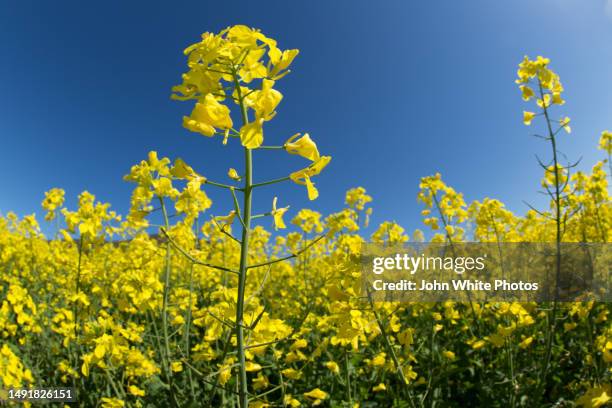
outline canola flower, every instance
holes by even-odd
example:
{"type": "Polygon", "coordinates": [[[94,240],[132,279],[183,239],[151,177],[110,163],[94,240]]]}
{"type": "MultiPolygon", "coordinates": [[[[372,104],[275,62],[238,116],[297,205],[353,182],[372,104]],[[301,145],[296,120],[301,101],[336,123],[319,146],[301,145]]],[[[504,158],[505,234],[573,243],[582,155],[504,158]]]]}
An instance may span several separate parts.
{"type": "MultiPolygon", "coordinates": [[[[330,163],[308,134],[297,134],[278,145],[265,145],[274,137],[264,134],[266,123],[274,119],[283,97],[273,86],[286,76],[298,50],[282,50],[260,31],[237,25],[215,34],[208,33],[186,50],[188,70],[174,92],[174,99],[194,101],[193,112],[182,121],[186,129],[243,150],[245,163],[229,163],[228,184],[206,178],[206,169],[194,169],[180,159],[171,160],[154,152],[130,169],[124,180],[134,184],[129,213],[123,218],[86,191],[80,194],[77,209],[66,208],[64,190],[50,189],[42,203],[47,221],[56,223],[57,239],[46,239],[34,214],[20,218],[11,212],[0,219],[0,388],[74,386],[81,405],[109,407],[172,406],[370,406],[535,406],[567,401],[586,407],[606,406],[611,401],[612,330],[609,305],[592,301],[555,304],[526,303],[420,303],[374,302],[362,290],[359,270],[354,267],[365,239],[387,246],[426,239],[423,230],[409,232],[393,221],[382,221],[366,239],[362,231],[372,213],[373,199],[362,186],[346,191],[345,207],[327,216],[306,207],[293,212],[278,192],[267,213],[253,214],[254,190],[290,181],[305,186],[309,199],[319,194],[312,180],[330,163]],[[258,149],[271,148],[310,162],[300,170],[271,181],[254,182],[253,169],[258,149]],[[232,209],[216,209],[205,190],[218,187],[232,197],[232,209]]],[[[559,162],[545,163],[541,188],[551,192],[549,208],[516,214],[492,197],[470,202],[437,174],[421,179],[417,200],[423,204],[422,220],[433,242],[558,242],[558,215],[563,222],[563,242],[609,242],[612,231],[612,207],[604,158],[586,173],[559,162]]],[[[552,133],[566,136],[570,120],[546,118],[551,107],[563,105],[560,78],[549,69],[550,61],[524,59],[519,68],[519,88],[524,100],[540,99],[529,123],[557,124],[552,133]]],[[[610,133],[603,132],[599,148],[610,155],[610,133]]]]}
{"type": "MultiPolygon", "coordinates": [[[[276,110],[284,96],[274,88],[276,81],[285,76],[292,61],[298,55],[298,50],[280,50],[275,40],[267,37],[258,30],[243,26],[233,26],[217,34],[205,33],[201,42],[194,44],[186,49],[188,72],[183,75],[183,83],[173,89],[175,99],[196,99],[196,104],[190,116],[184,118],[183,123],[187,129],[210,137],[218,133],[224,132],[223,144],[228,143],[228,137],[233,136],[239,138],[245,154],[245,167],[244,184],[238,189],[243,195],[243,203],[241,208],[235,193],[236,187],[230,187],[235,206],[230,219],[226,220],[226,226],[237,216],[242,226],[241,238],[233,238],[240,246],[240,263],[237,271],[238,277],[235,324],[239,375],[239,405],[244,408],[249,404],[248,394],[247,367],[245,343],[245,292],[248,270],[254,266],[249,264],[249,257],[251,234],[251,220],[257,216],[252,213],[252,195],[255,188],[282,181],[274,180],[257,184],[253,182],[253,151],[262,147],[264,140],[264,124],[276,117],[276,110]],[[239,130],[234,129],[230,107],[223,103],[228,97],[225,91],[231,91],[231,99],[239,113],[241,125],[239,130]]],[[[319,195],[310,178],[320,173],[330,160],[329,156],[320,157],[317,147],[308,134],[295,141],[293,136],[282,146],[288,153],[300,155],[314,162],[307,168],[291,174],[289,178],[299,184],[306,185],[309,199],[314,201],[319,195]]],[[[282,217],[289,207],[277,208],[275,198],[270,212],[259,216],[272,215],[275,229],[287,228],[282,217]]],[[[227,174],[234,182],[242,179],[232,167],[227,174]]],[[[255,264],[259,267],[270,265],[276,261],[255,264]]]]}

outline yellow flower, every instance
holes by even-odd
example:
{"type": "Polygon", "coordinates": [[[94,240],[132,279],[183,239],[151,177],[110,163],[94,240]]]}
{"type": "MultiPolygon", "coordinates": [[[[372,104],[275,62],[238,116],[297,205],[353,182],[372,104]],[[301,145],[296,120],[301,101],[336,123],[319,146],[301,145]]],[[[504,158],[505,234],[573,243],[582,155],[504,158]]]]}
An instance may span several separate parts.
{"type": "Polygon", "coordinates": [[[568,134],[571,133],[571,127],[569,126],[570,120],[570,118],[568,117],[564,117],[560,122],[560,124],[568,134]]]}
{"type": "Polygon", "coordinates": [[[257,118],[267,121],[271,120],[276,115],[275,109],[284,96],[278,91],[272,88],[275,82],[271,80],[264,79],[262,82],[262,90],[254,91],[249,97],[252,102],[252,108],[255,110],[257,118]]]}
{"type": "Polygon", "coordinates": [[[282,375],[288,378],[293,380],[297,380],[301,378],[303,373],[292,368],[288,368],[283,370],[282,371],[282,375]]]}
{"type": "Polygon", "coordinates": [[[115,398],[106,397],[102,397],[100,401],[101,403],[101,407],[104,408],[121,408],[125,406],[125,402],[123,400],[115,398]]]}
{"type": "Polygon", "coordinates": [[[174,372],[179,372],[183,371],[183,367],[182,362],[178,361],[176,361],[171,363],[171,370],[174,372]]]}
{"type": "Polygon", "coordinates": [[[551,102],[551,98],[550,94],[545,94],[543,97],[543,99],[538,99],[537,101],[537,105],[541,108],[546,108],[550,106],[551,102]]]}
{"type": "Polygon", "coordinates": [[[190,180],[198,178],[205,182],[205,178],[197,174],[193,169],[193,168],[186,164],[182,159],[178,158],[175,162],[173,166],[170,170],[170,174],[175,177],[179,179],[185,179],[190,180]]]}
{"type": "Polygon", "coordinates": [[[519,346],[521,349],[525,349],[530,346],[533,341],[534,340],[532,336],[529,336],[521,341],[519,344],[519,346]]]}
{"type": "Polygon", "coordinates": [[[134,385],[130,385],[128,388],[129,393],[135,396],[145,396],[145,391],[134,385]]]}
{"type": "Polygon", "coordinates": [[[328,164],[331,160],[331,156],[322,156],[306,168],[295,172],[290,174],[290,179],[296,183],[307,187],[308,195],[309,199],[312,200],[316,199],[318,196],[318,190],[314,186],[310,179],[311,177],[320,173],[328,164]]]}
{"type": "Polygon", "coordinates": [[[303,394],[306,398],[314,399],[313,405],[317,405],[321,403],[320,402],[328,397],[328,393],[325,392],[318,388],[316,388],[312,390],[303,394]]]}
{"type": "MultiPolygon", "coordinates": [[[[485,336],[486,341],[487,340],[496,347],[502,347],[505,343],[504,337],[497,333],[494,333],[489,336],[485,336]]],[[[473,347],[474,349],[474,344],[473,347]]]]}
{"type": "Polygon", "coordinates": [[[222,229],[224,229],[228,226],[232,225],[236,216],[236,212],[233,210],[229,212],[227,216],[218,216],[214,218],[215,222],[218,224],[220,224],[222,229]]]}
{"type": "Polygon", "coordinates": [[[596,387],[591,388],[582,396],[576,401],[576,405],[589,408],[597,408],[602,407],[612,400],[612,385],[608,384],[604,384],[604,385],[596,387]]]}
{"type": "Polygon", "coordinates": [[[336,362],[332,361],[329,361],[325,363],[325,365],[329,370],[335,374],[339,374],[340,370],[338,365],[336,362]]]}
{"type": "Polygon", "coordinates": [[[289,138],[285,143],[284,147],[287,152],[291,154],[296,154],[301,156],[312,161],[316,161],[320,156],[317,147],[315,143],[310,137],[308,133],[297,140],[294,140],[302,134],[298,133],[289,138]]]}
{"type": "Polygon", "coordinates": [[[266,376],[261,372],[259,372],[253,381],[253,387],[257,390],[264,388],[266,388],[270,386],[270,382],[266,376]]]}
{"type": "Polygon", "coordinates": [[[523,114],[523,121],[525,125],[529,126],[534,118],[535,117],[535,113],[527,111],[524,111],[523,114]]]}
{"type": "Polygon", "coordinates": [[[50,221],[55,219],[57,209],[62,206],[65,200],[65,191],[59,188],[54,188],[45,193],[45,198],[42,203],[42,207],[48,211],[45,217],[45,220],[50,221]]]}
{"type": "Polygon", "coordinates": [[[560,92],[553,92],[552,102],[555,104],[559,105],[563,105],[565,102],[562,98],[560,92]]]}
{"type": "Polygon", "coordinates": [[[228,177],[236,181],[240,181],[241,180],[241,176],[238,173],[234,168],[230,168],[227,173],[228,177]]]}
{"type": "Polygon", "coordinates": [[[567,332],[572,330],[576,328],[577,327],[577,323],[573,322],[567,322],[563,324],[564,330],[567,332]]]}
{"type": "Polygon", "coordinates": [[[188,130],[199,133],[209,137],[215,135],[215,128],[230,129],[233,125],[228,106],[220,104],[212,94],[207,94],[204,98],[202,102],[197,102],[190,116],[183,118],[183,124],[188,130]]]}
{"type": "Polygon", "coordinates": [[[602,132],[599,142],[598,148],[607,152],[608,155],[612,154],[612,132],[611,132],[607,130],[602,132]]]}
{"type": "Polygon", "coordinates": [[[477,340],[471,345],[474,350],[476,350],[480,349],[486,345],[486,342],[483,340],[477,340]]]}
{"type": "Polygon", "coordinates": [[[299,53],[298,49],[285,50],[281,53],[276,46],[274,49],[270,48],[270,60],[274,67],[270,70],[269,75],[277,80],[283,74],[279,74],[284,70],[288,68],[288,67],[299,53]]]}
{"type": "Polygon", "coordinates": [[[528,101],[534,96],[534,94],[533,90],[529,87],[525,85],[521,85],[520,88],[522,92],[522,96],[523,100],[528,101]]]}
{"type": "Polygon", "coordinates": [[[247,361],[249,362],[246,362],[245,370],[248,372],[256,372],[261,370],[262,368],[263,367],[259,364],[251,361],[247,361]]]}
{"type": "Polygon", "coordinates": [[[301,404],[298,399],[293,398],[290,394],[286,394],[284,398],[284,404],[292,408],[296,408],[301,406],[301,404]]]}
{"type": "Polygon", "coordinates": [[[376,367],[381,367],[385,365],[386,359],[385,361],[386,355],[386,353],[382,352],[378,354],[371,360],[370,365],[376,367]]]}
{"type": "Polygon", "coordinates": [[[447,350],[446,350],[442,352],[442,354],[443,356],[450,360],[454,360],[456,357],[455,353],[451,351],[447,350]]]}
{"type": "Polygon", "coordinates": [[[406,384],[410,383],[410,382],[418,377],[418,375],[413,369],[412,365],[409,364],[403,367],[402,366],[402,370],[406,384]]]}
{"type": "Polygon", "coordinates": [[[254,121],[243,126],[240,130],[240,136],[241,142],[243,146],[249,149],[254,149],[259,147],[263,142],[263,125],[264,119],[258,119],[254,121]]]}
{"type": "Polygon", "coordinates": [[[275,230],[281,229],[285,229],[286,227],[283,218],[284,215],[289,208],[289,206],[281,208],[277,208],[277,197],[274,197],[272,205],[272,209],[271,214],[273,216],[274,222],[274,226],[275,230]]]}
{"type": "Polygon", "coordinates": [[[386,390],[386,387],[384,383],[377,384],[379,385],[373,387],[372,390],[374,392],[381,392],[386,390]]]}
{"type": "Polygon", "coordinates": [[[218,380],[221,385],[225,385],[228,382],[232,375],[232,365],[234,361],[230,358],[231,359],[227,359],[225,363],[220,367],[218,380]]]}

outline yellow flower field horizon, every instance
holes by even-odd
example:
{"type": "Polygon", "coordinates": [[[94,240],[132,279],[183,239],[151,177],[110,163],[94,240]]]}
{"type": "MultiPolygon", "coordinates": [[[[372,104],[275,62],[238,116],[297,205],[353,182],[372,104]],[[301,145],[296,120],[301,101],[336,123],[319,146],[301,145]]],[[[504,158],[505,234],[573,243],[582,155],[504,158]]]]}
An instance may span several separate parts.
{"type": "MultiPolygon", "coordinates": [[[[121,216],[86,190],[79,195],[77,208],[67,208],[61,184],[45,193],[42,203],[45,220],[9,213],[0,217],[0,398],[14,404],[10,390],[71,387],[79,407],[363,407],[604,407],[612,402],[612,328],[609,303],[595,301],[573,302],[374,302],[370,292],[362,290],[361,272],[348,266],[360,256],[363,243],[394,245],[425,240],[452,245],[467,242],[497,243],[516,242],[563,243],[611,243],[612,231],[612,204],[609,193],[611,172],[612,132],[603,130],[598,147],[601,158],[588,173],[577,169],[578,152],[562,155],[564,139],[572,136],[571,119],[563,114],[564,88],[548,57],[519,61],[516,84],[527,107],[518,122],[545,129],[540,137],[550,155],[537,159],[542,171],[542,180],[525,180],[525,191],[541,188],[549,204],[517,215],[494,197],[467,203],[462,193],[445,183],[440,173],[421,178],[417,200],[422,206],[423,228],[408,232],[394,221],[384,221],[367,237],[362,231],[372,215],[374,200],[362,186],[347,190],[343,210],[326,215],[307,208],[308,201],[318,199],[317,179],[334,176],[328,166],[333,159],[318,148],[315,135],[301,132],[280,141],[265,132],[284,96],[274,86],[288,80],[299,49],[280,49],[278,42],[257,29],[238,24],[216,33],[204,33],[199,41],[185,49],[186,67],[180,84],[172,88],[172,99],[192,104],[191,114],[182,118],[182,125],[205,143],[218,143],[243,152],[244,163],[227,163],[227,179],[213,180],[180,158],[153,151],[133,166],[123,180],[133,186],[129,212],[121,216]],[[265,181],[254,181],[254,156],[260,149],[291,156],[300,170],[265,181]],[[219,189],[231,197],[232,207],[211,216],[210,189],[219,189]],[[253,212],[259,188],[276,192],[265,213],[253,212]],[[284,189],[303,189],[304,203],[283,201],[284,189]],[[54,235],[44,236],[39,223],[48,222],[54,235]]],[[[556,256],[557,285],[563,260],[556,256]]]]}

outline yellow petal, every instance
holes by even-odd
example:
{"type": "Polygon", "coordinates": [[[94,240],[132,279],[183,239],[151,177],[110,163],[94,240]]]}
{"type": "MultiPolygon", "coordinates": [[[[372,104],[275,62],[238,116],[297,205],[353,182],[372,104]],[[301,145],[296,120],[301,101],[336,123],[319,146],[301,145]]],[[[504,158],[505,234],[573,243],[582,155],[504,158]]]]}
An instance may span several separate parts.
{"type": "Polygon", "coordinates": [[[310,138],[309,134],[306,134],[294,142],[293,143],[293,139],[300,134],[295,135],[286,142],[284,146],[287,152],[291,154],[296,154],[308,159],[314,161],[318,160],[320,156],[316,145],[314,141],[310,138]]]}
{"type": "Polygon", "coordinates": [[[263,142],[263,119],[260,119],[245,125],[241,128],[240,133],[241,142],[243,146],[249,149],[254,149],[259,147],[263,142]]]}
{"type": "Polygon", "coordinates": [[[317,199],[319,194],[318,191],[314,185],[311,181],[309,177],[305,177],[305,181],[308,193],[308,197],[311,201],[317,199]]]}

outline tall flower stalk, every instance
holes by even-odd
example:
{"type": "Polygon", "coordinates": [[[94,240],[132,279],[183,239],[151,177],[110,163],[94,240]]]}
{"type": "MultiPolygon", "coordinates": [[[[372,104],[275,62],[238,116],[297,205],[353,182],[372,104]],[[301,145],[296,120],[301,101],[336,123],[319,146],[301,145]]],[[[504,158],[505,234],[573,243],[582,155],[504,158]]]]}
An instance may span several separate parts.
{"type": "MultiPolygon", "coordinates": [[[[238,347],[239,379],[239,389],[240,407],[248,407],[247,382],[245,352],[244,329],[244,303],[247,274],[251,218],[252,190],[253,192],[252,179],[252,150],[244,146],[245,164],[245,171],[243,192],[244,196],[242,217],[243,221],[240,255],[240,261],[238,281],[238,290],[236,314],[236,335],[238,347]]],[[[234,70],[232,74],[235,85],[236,92],[238,96],[243,126],[248,126],[248,116],[240,86],[237,74],[234,70]]]]}
{"type": "Polygon", "coordinates": [[[557,331],[557,317],[562,267],[562,249],[563,229],[571,215],[562,208],[568,195],[569,171],[578,164],[560,165],[557,143],[557,135],[561,130],[571,133],[570,121],[568,117],[557,120],[551,118],[550,108],[554,105],[563,105],[565,102],[562,97],[563,88],[559,76],[548,67],[550,60],[539,55],[536,60],[530,60],[527,56],[519,65],[517,84],[521,87],[523,100],[528,101],[535,97],[537,105],[540,109],[539,113],[524,111],[523,116],[524,124],[529,126],[536,116],[542,116],[545,120],[546,134],[537,136],[549,142],[552,150],[552,161],[546,164],[538,158],[538,162],[545,172],[545,176],[542,185],[552,202],[553,214],[551,215],[536,211],[547,219],[554,223],[555,257],[555,269],[553,303],[549,318],[544,361],[541,367],[537,388],[538,394],[542,392],[550,366],[553,342],[557,331]]]}
{"type": "MultiPolygon", "coordinates": [[[[322,171],[332,158],[319,155],[317,147],[308,134],[297,134],[287,140],[283,145],[264,146],[264,124],[276,116],[276,108],[284,96],[274,88],[275,82],[289,73],[288,69],[299,50],[280,50],[276,45],[276,41],[263,35],[260,31],[243,26],[236,26],[225,29],[218,34],[204,33],[201,42],[192,45],[186,49],[189,71],[183,75],[183,83],[173,88],[173,99],[197,101],[190,116],[184,117],[183,124],[187,129],[208,137],[222,134],[224,146],[232,138],[239,139],[244,151],[244,172],[241,176],[233,167],[227,174],[234,181],[243,180],[241,187],[210,180],[198,175],[190,168],[177,174],[184,176],[189,174],[200,179],[202,183],[231,191],[235,208],[226,216],[214,218],[219,230],[240,245],[239,265],[237,272],[225,265],[205,265],[226,272],[234,272],[238,279],[236,291],[236,311],[233,326],[236,338],[236,349],[238,372],[238,391],[239,407],[248,407],[249,397],[246,352],[248,346],[245,332],[254,328],[264,312],[248,325],[245,320],[245,299],[249,269],[269,266],[275,263],[296,257],[320,240],[322,236],[313,240],[298,252],[264,262],[249,264],[250,245],[252,220],[271,216],[276,229],[286,228],[282,218],[288,207],[277,208],[275,197],[271,211],[261,214],[252,214],[253,192],[255,188],[268,186],[290,180],[306,187],[309,200],[317,199],[318,192],[311,179],[322,171]],[[257,149],[284,150],[288,153],[299,155],[311,161],[310,166],[279,178],[257,183],[253,182],[253,151],[257,149]],[[235,130],[230,108],[223,103],[228,98],[238,106],[241,128],[235,130]],[[226,228],[238,219],[243,229],[240,239],[233,236],[226,228]],[[243,194],[242,207],[236,195],[237,191],[243,194]],[[249,88],[256,81],[260,82],[257,87],[249,88]],[[254,118],[249,118],[249,109],[253,114],[254,118]]],[[[195,263],[204,264],[192,257],[172,240],[166,228],[164,232],[181,253],[195,263]]]]}

